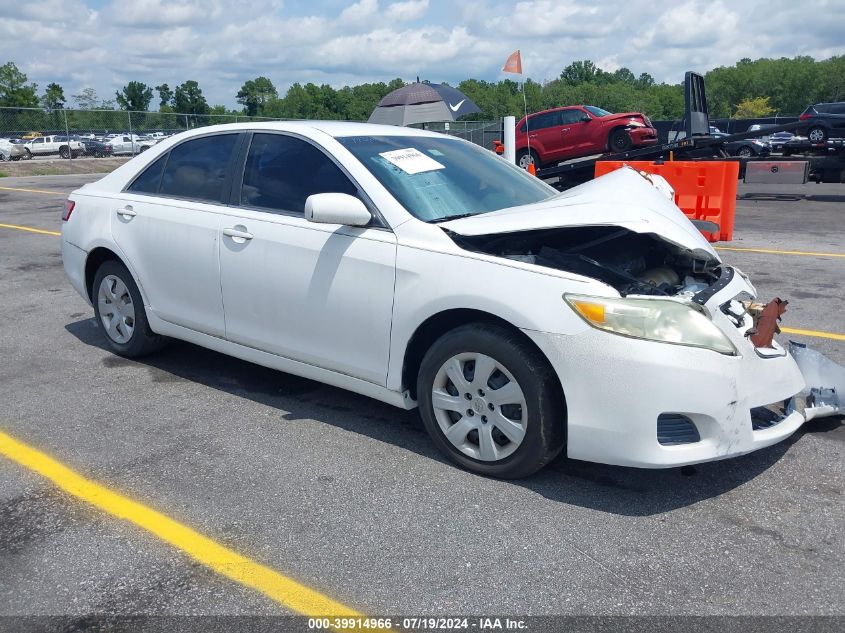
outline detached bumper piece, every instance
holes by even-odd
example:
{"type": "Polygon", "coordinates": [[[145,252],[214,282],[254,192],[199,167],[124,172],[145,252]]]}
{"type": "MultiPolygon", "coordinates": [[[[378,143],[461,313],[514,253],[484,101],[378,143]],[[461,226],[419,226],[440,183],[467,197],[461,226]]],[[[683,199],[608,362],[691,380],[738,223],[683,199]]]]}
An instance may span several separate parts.
{"type": "Polygon", "coordinates": [[[803,414],[806,420],[840,414],[845,414],[845,368],[827,358],[817,351],[801,343],[790,341],[789,350],[805,379],[807,386],[804,391],[792,398],[787,404],[787,413],[797,411],[803,414]]]}

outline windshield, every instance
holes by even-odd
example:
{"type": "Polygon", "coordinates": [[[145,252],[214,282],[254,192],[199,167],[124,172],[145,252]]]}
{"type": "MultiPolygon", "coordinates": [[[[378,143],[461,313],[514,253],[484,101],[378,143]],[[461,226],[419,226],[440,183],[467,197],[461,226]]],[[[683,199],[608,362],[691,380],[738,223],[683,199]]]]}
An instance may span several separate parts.
{"type": "Polygon", "coordinates": [[[589,106],[590,105],[583,107],[595,116],[600,117],[606,116],[612,114],[612,113],[601,108],[594,106],[589,106]]]}
{"type": "Polygon", "coordinates": [[[355,136],[337,138],[413,216],[425,221],[441,221],[460,216],[473,215],[541,201],[557,195],[557,191],[540,180],[485,149],[457,139],[420,136],[355,136]]]}

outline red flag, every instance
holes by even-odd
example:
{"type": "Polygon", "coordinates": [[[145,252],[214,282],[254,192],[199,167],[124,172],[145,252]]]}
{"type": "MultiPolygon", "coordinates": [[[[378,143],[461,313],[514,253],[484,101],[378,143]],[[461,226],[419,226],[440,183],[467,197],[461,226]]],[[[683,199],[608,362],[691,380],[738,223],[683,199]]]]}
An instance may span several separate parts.
{"type": "Polygon", "coordinates": [[[517,50],[510,55],[507,60],[502,70],[502,71],[511,73],[522,74],[522,66],[521,59],[520,50],[517,50]]]}

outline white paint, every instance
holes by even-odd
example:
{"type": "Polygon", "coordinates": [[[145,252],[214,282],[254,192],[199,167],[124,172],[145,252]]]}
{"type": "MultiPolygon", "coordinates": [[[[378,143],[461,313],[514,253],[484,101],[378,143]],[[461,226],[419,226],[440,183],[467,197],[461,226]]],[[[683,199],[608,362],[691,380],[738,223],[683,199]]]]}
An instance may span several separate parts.
{"type": "Polygon", "coordinates": [[[510,162],[515,164],[516,160],[515,155],[515,116],[507,116],[503,118],[504,140],[504,158],[510,162]]]}

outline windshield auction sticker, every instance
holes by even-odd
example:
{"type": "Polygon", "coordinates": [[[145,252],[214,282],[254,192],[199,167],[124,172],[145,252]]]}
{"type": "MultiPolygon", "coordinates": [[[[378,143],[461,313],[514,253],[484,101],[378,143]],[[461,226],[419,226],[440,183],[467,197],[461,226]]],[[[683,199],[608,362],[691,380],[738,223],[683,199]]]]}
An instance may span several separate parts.
{"type": "Polygon", "coordinates": [[[380,156],[410,175],[437,170],[446,168],[445,166],[414,148],[407,148],[405,149],[395,150],[378,154],[380,156]]]}

